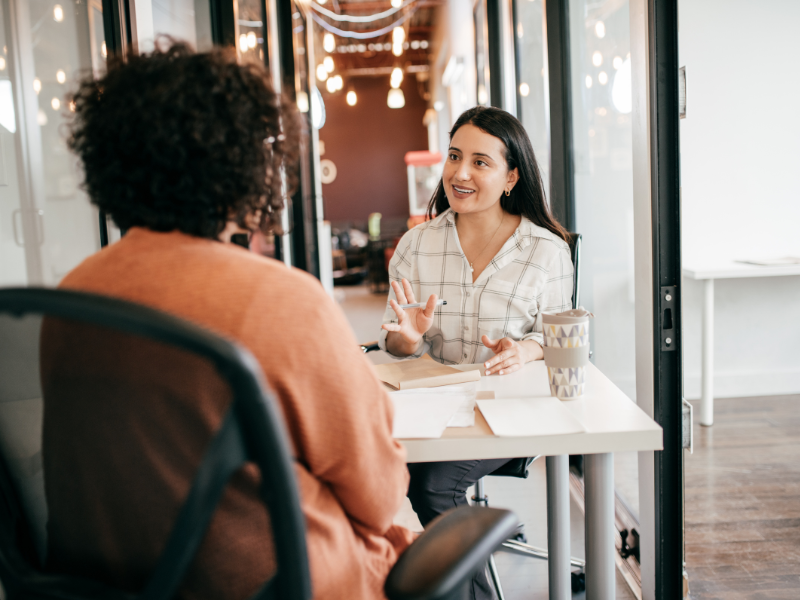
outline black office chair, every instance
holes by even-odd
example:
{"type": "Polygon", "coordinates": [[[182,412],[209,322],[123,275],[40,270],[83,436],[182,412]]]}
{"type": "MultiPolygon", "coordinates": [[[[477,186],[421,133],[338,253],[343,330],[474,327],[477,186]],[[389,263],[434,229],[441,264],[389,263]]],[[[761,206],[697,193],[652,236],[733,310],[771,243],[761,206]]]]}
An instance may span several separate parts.
{"type": "MultiPolygon", "coordinates": [[[[578,233],[569,233],[569,245],[573,268],[573,284],[572,307],[576,309],[579,305],[580,291],[580,264],[582,236],[578,233]]],[[[527,478],[529,474],[528,469],[531,463],[540,457],[517,458],[510,461],[489,475],[522,478],[527,478]]],[[[547,560],[548,556],[546,549],[529,545],[522,534],[518,533],[515,537],[508,539],[502,545],[507,548],[538,559],[547,560]]],[[[473,504],[488,507],[488,498],[485,493],[483,479],[476,481],[474,491],[473,504]]],[[[504,600],[502,588],[493,557],[489,557],[489,571],[500,600],[504,600]]],[[[583,572],[573,573],[572,583],[573,591],[581,591],[584,586],[583,572]]],[[[380,349],[376,341],[360,345],[361,350],[366,353],[380,349]]],[[[585,566],[585,561],[572,557],[571,564],[582,571],[585,566]]]]}
{"type": "MultiPolygon", "coordinates": [[[[306,549],[305,524],[280,410],[264,381],[259,364],[246,349],[198,327],[154,310],[115,299],[74,292],[38,289],[0,289],[0,578],[8,600],[167,600],[175,596],[199,546],[231,475],[246,462],[256,463],[262,476],[261,496],[270,517],[278,571],[253,598],[289,600],[307,600],[313,596],[306,549]],[[227,385],[233,399],[228,412],[206,451],[162,553],[141,592],[133,594],[84,578],[46,572],[46,505],[44,493],[41,448],[42,393],[39,384],[39,329],[43,316],[56,322],[106,330],[183,351],[191,357],[204,359],[227,385]]],[[[489,556],[515,528],[517,519],[510,511],[470,507],[447,512],[401,556],[384,585],[389,600],[463,600],[471,574],[485,565],[489,556]]]]}

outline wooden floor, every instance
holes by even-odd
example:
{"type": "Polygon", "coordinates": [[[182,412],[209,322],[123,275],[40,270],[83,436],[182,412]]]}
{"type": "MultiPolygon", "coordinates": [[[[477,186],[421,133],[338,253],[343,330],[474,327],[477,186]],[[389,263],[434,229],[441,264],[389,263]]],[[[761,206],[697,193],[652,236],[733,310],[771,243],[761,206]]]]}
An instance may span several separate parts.
{"type": "Polygon", "coordinates": [[[709,428],[696,425],[694,455],[686,454],[685,481],[686,559],[691,598],[695,600],[726,599],[780,600],[800,598],[800,395],[756,398],[723,399],[715,401],[715,424],[709,428]]]}

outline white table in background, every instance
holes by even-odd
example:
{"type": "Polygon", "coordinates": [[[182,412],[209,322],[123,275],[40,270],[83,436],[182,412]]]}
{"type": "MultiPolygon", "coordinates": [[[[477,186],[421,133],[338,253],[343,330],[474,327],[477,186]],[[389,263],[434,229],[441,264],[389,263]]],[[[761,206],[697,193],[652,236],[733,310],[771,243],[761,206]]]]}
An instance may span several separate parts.
{"type": "Polygon", "coordinates": [[[700,423],[705,426],[713,426],[713,400],[714,345],[713,341],[714,329],[714,280],[719,279],[732,279],[761,277],[794,276],[800,275],[800,265],[774,266],[764,266],[745,264],[732,261],[700,266],[696,265],[684,266],[683,275],[687,278],[704,281],[704,297],[702,315],[702,349],[700,423]]]}
{"type": "MultiPolygon", "coordinates": [[[[591,363],[587,369],[586,394],[580,399],[565,401],[564,405],[587,431],[579,433],[529,437],[499,437],[494,435],[480,413],[476,410],[476,426],[469,428],[448,428],[440,439],[401,440],[407,451],[409,462],[425,462],[503,458],[546,455],[549,570],[550,600],[567,600],[571,598],[570,573],[568,454],[584,454],[586,562],[586,587],[588,600],[613,600],[615,596],[615,545],[613,452],[663,450],[663,430],[591,363]]],[[[536,360],[511,375],[482,377],[478,389],[494,392],[496,398],[530,398],[550,396],[545,364],[536,360]]],[[[481,366],[461,365],[462,370],[481,366]]]]}

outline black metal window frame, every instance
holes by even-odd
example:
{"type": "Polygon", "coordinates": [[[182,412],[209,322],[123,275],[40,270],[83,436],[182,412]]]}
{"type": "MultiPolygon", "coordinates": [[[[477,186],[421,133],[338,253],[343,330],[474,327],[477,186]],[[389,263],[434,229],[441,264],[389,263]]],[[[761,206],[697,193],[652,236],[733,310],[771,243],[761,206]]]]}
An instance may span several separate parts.
{"type": "Polygon", "coordinates": [[[664,451],[654,452],[655,490],[655,525],[656,599],[665,600],[683,597],[684,543],[684,499],[682,423],[683,376],[682,367],[682,334],[680,203],[680,159],[678,83],[678,0],[648,0],[648,27],[650,78],[651,157],[652,273],[653,294],[654,418],[663,428],[664,451]],[[665,335],[667,326],[670,340],[667,344],[665,335]]]}

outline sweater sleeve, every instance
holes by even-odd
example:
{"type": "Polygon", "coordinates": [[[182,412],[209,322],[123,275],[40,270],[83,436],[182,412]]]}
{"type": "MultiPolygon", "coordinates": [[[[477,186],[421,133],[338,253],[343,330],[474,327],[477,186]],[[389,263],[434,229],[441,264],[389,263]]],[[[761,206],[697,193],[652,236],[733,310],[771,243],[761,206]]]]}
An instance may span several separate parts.
{"type": "MultiPolygon", "coordinates": [[[[279,331],[263,332],[262,359],[269,383],[280,398],[298,461],[317,479],[328,485],[355,527],[365,533],[384,534],[390,527],[407,491],[408,477],[404,449],[392,436],[393,407],[372,366],[360,350],[344,315],[316,281],[307,276],[296,275],[288,293],[293,302],[277,309],[285,313],[278,321],[288,324],[279,331]]],[[[257,324],[259,315],[255,314],[247,321],[257,324]]],[[[263,291],[275,295],[275,289],[263,291]]]]}

